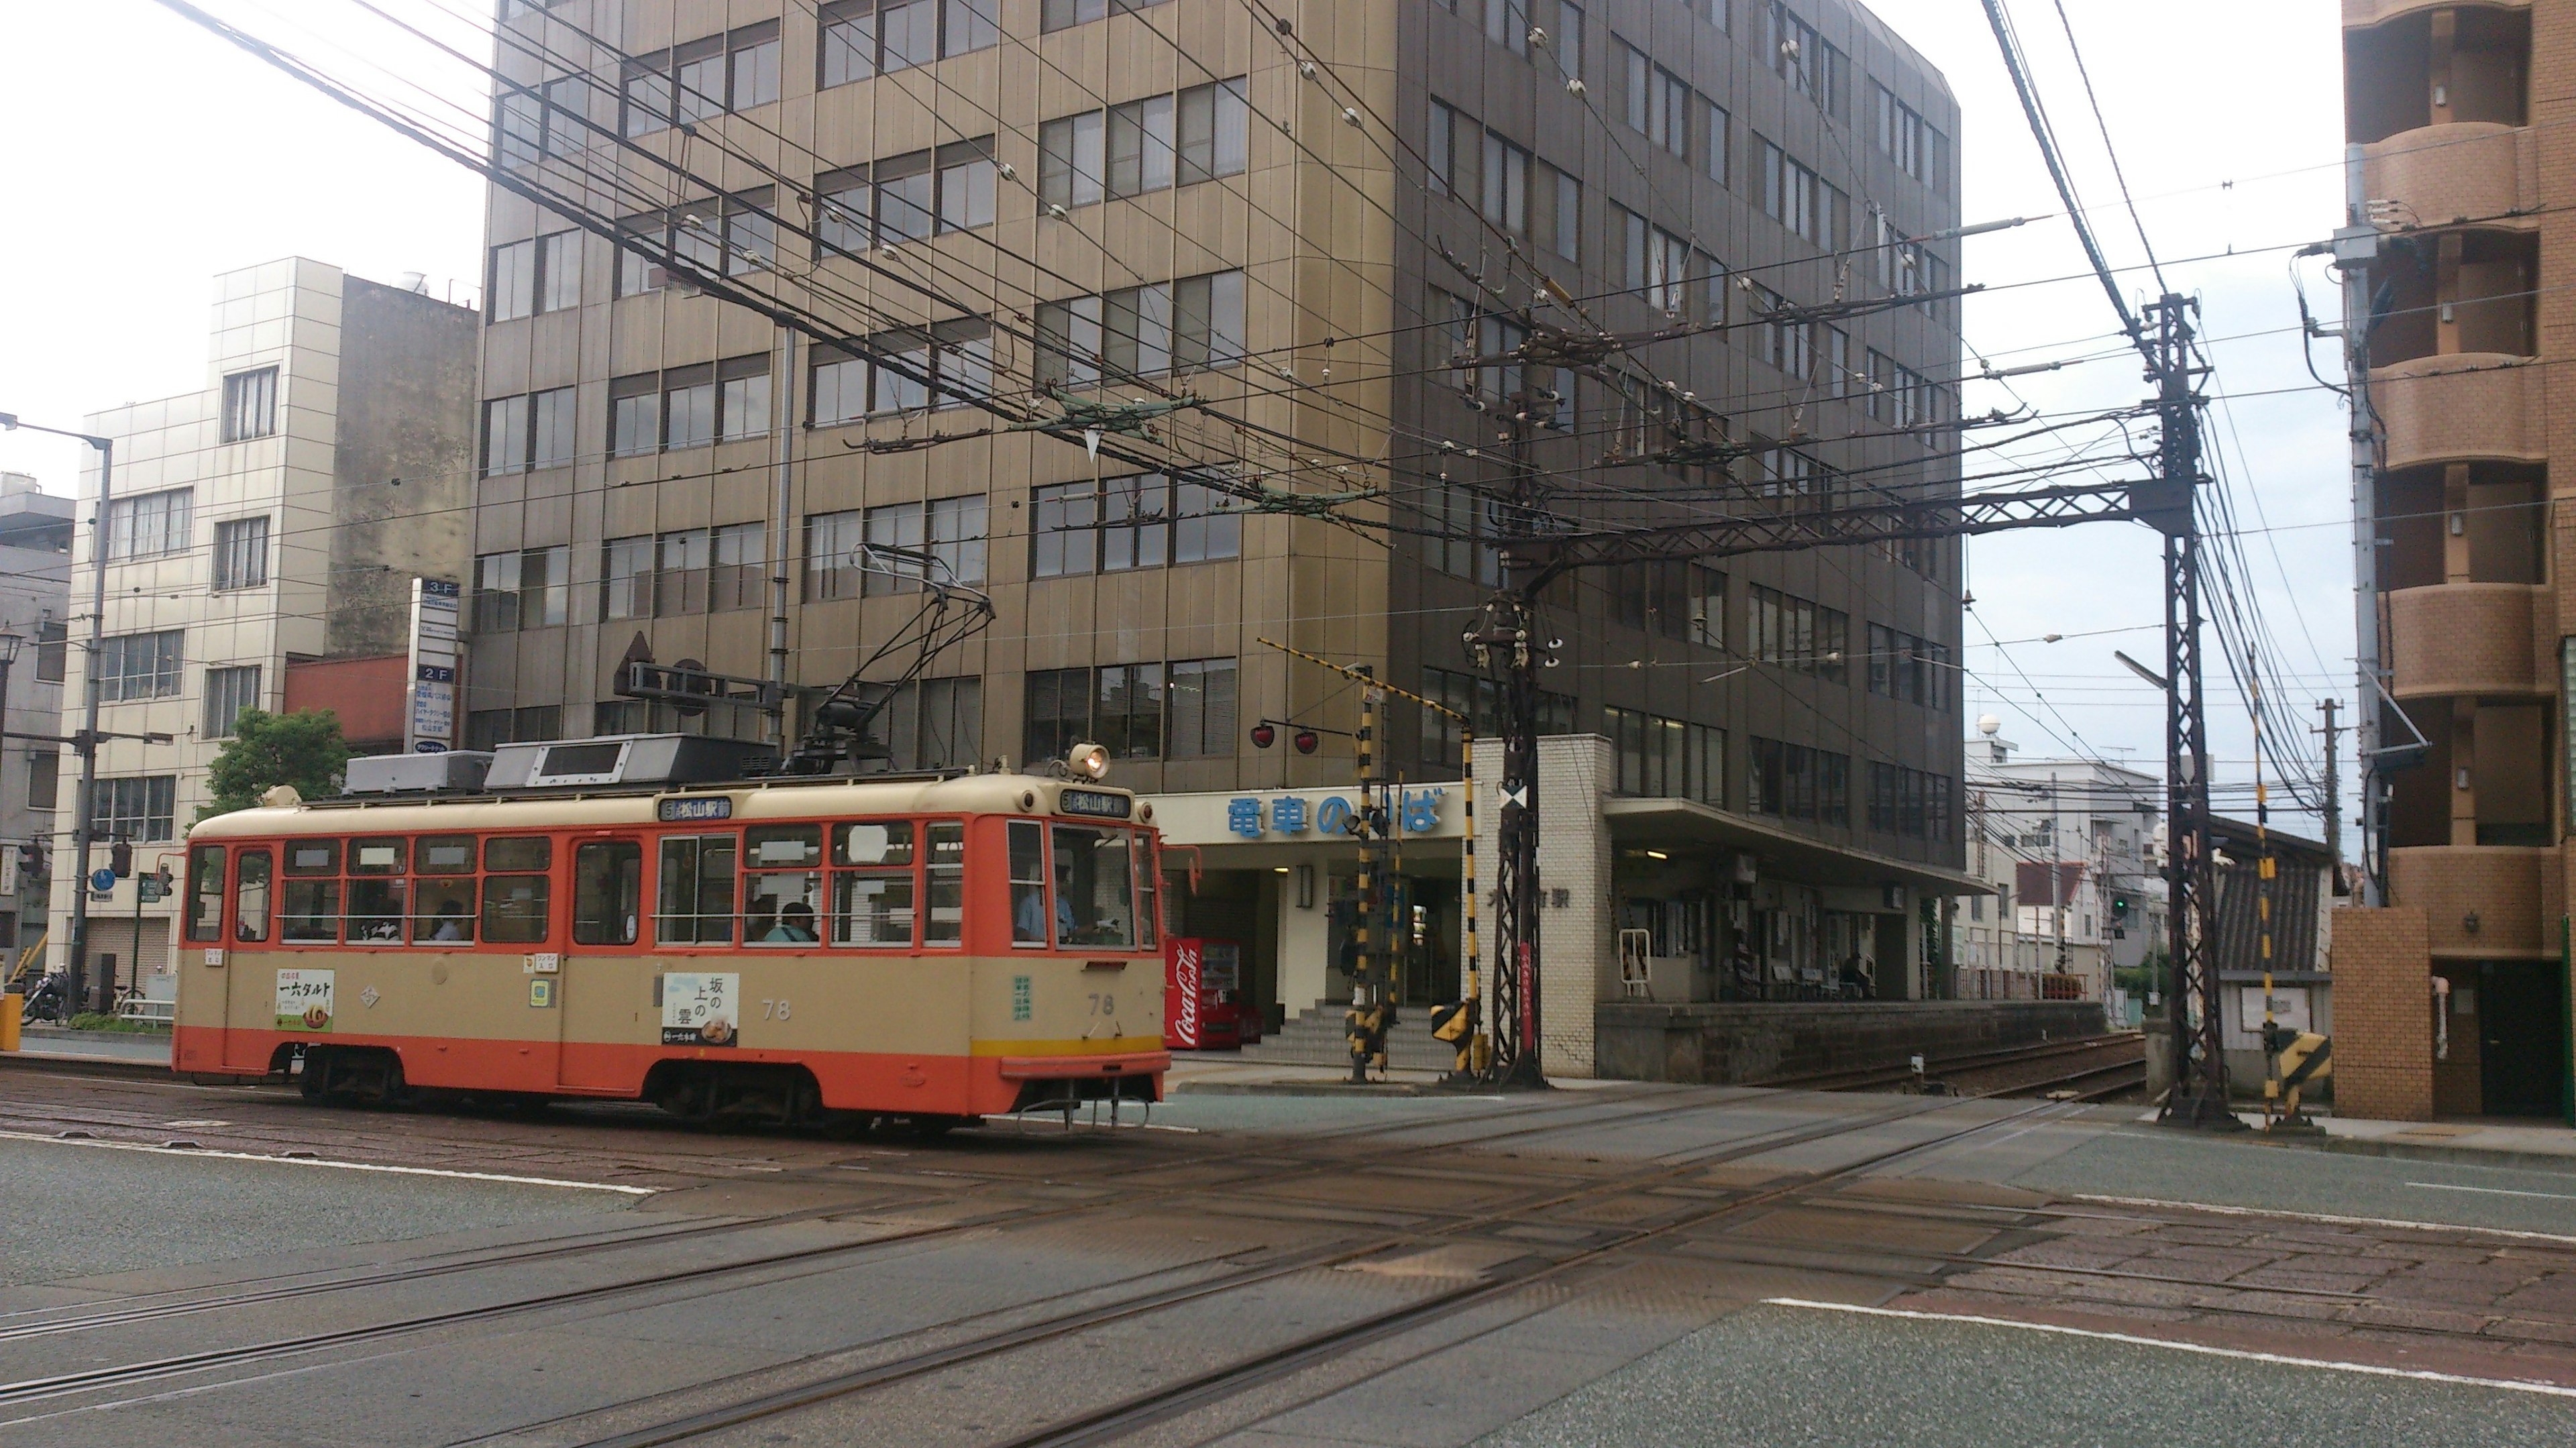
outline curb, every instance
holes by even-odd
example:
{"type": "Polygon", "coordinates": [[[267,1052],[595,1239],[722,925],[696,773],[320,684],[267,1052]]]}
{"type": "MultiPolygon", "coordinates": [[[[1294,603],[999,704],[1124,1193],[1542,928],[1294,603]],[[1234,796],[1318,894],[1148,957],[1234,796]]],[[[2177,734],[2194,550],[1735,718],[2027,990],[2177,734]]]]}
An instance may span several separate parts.
{"type": "Polygon", "coordinates": [[[81,1054],[21,1051],[0,1053],[0,1068],[53,1071],[68,1074],[120,1077],[145,1077],[174,1080],[184,1079],[167,1062],[81,1054]]]}
{"type": "Polygon", "coordinates": [[[1363,1084],[1328,1082],[1280,1081],[1276,1082],[1185,1082],[1172,1084],[1169,1095],[1317,1097],[1420,1097],[1462,1094],[1439,1086],[1400,1082],[1375,1082],[1363,1084]]]}
{"type": "Polygon", "coordinates": [[[2387,1158],[2576,1174],[2576,1154],[2566,1154],[2397,1142],[2365,1138],[2325,1136],[2322,1140],[2270,1139],[2255,1131],[2238,1138],[2246,1145],[2263,1148],[2387,1158]]]}

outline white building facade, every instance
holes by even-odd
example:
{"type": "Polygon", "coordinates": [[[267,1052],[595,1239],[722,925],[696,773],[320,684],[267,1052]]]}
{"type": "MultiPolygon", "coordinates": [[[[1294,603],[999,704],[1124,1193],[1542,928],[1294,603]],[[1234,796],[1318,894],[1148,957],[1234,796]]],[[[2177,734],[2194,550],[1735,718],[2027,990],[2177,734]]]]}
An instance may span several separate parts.
{"type": "Polygon", "coordinates": [[[2005,999],[2063,997],[2112,1001],[2120,973],[2162,957],[2166,914],[2160,855],[2162,781],[2151,775],[2096,759],[2016,759],[2017,746],[1991,733],[1967,747],[1968,867],[1995,890],[1994,898],[1954,904],[1962,997],[2005,999]]]}

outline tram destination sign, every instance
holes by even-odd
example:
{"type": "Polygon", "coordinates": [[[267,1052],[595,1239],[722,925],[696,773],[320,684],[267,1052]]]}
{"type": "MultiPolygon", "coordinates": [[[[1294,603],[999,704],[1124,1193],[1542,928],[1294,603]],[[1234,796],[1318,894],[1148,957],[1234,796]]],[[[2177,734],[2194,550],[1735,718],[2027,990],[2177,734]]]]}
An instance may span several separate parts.
{"type": "Polygon", "coordinates": [[[1133,802],[1131,796],[1103,791],[1067,789],[1059,794],[1058,809],[1061,813],[1104,818],[1125,819],[1130,817],[1133,802]]]}
{"type": "Polygon", "coordinates": [[[657,802],[657,818],[663,822],[700,822],[729,820],[732,816],[733,802],[731,796],[712,796],[664,798],[657,802]]]}

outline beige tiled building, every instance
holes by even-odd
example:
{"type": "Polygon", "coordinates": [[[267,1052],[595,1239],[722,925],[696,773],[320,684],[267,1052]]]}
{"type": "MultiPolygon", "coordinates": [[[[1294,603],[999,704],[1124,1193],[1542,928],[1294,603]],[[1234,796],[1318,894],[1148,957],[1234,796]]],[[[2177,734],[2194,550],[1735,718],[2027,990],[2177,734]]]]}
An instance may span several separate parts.
{"type": "Polygon", "coordinates": [[[2564,948],[2568,870],[2567,685],[2576,596],[2561,586],[2576,558],[2556,511],[2558,458],[2576,457],[2576,413],[2562,365],[2576,355],[2576,319],[2565,285],[2576,246],[2576,161],[2564,125],[2576,116],[2576,2],[2545,0],[2470,5],[2343,0],[2347,138],[2362,148],[2363,189],[2379,233],[2367,358],[2380,447],[2374,484],[2381,658],[2393,707],[2380,712],[2382,746],[2429,741],[2423,764],[2387,775],[2386,897],[2417,924],[2381,923],[2333,932],[2339,990],[2338,1094],[2343,1106],[2394,1115],[2491,1114],[2558,1116],[2565,1110],[2568,984],[2564,948]],[[2447,1045],[2433,1061],[2437,1008],[2447,1045]]]}
{"type": "MultiPolygon", "coordinates": [[[[466,742],[672,727],[758,732],[746,711],[683,717],[615,693],[630,648],[755,679],[771,669],[771,584],[784,579],[785,682],[828,690],[916,612],[911,581],[856,567],[868,542],[923,548],[995,604],[995,621],[894,702],[884,744],[896,768],[1052,757],[1078,738],[1109,744],[1121,782],[1166,794],[1315,788],[1348,780],[1357,697],[1346,681],[1264,646],[1274,639],[1490,716],[1457,639],[1496,579],[1487,496],[1501,478],[1495,407],[1517,369],[1452,366],[1522,340],[1509,315],[1552,279],[1568,301],[1536,303],[1554,324],[1698,330],[1635,354],[1626,391],[1554,371],[1533,457],[1583,507],[1657,516],[1657,491],[1771,507],[1955,486],[1955,245],[1910,242],[1957,226],[1956,110],[1940,77],[1870,13],[1844,0],[1456,0],[1273,12],[1224,0],[563,1],[515,6],[498,39],[500,157],[555,205],[493,189],[466,742]],[[1051,417],[1047,386],[1084,401],[1191,401],[1093,457],[1082,438],[1002,425],[975,401],[1051,417]],[[1718,404],[1745,453],[1726,470],[1650,464],[1672,404],[1658,380],[1718,404]],[[690,285],[689,268],[828,324],[835,347],[690,285]],[[1759,323],[1764,311],[1839,298],[1887,298],[1885,309],[1835,322],[1759,323]],[[1252,505],[1258,491],[1340,502],[1364,527],[1252,505]]],[[[1703,961],[1705,990],[1826,994],[1868,953],[1891,995],[1940,989],[1936,897],[1960,890],[1957,548],[1909,545],[1583,575],[1553,593],[1547,730],[1609,739],[1613,793],[1693,812],[1601,918],[1703,961]]],[[[1325,967],[1283,968],[1284,912],[1342,908],[1347,863],[1296,904],[1285,859],[1233,867],[1215,849],[1183,930],[1251,940],[1256,988],[1293,1013],[1325,967]]],[[[1456,778],[1456,733],[1408,706],[1385,720],[1380,760],[1412,782],[1456,778]]],[[[1455,863],[1408,859],[1428,962],[1458,938],[1455,863]]],[[[1420,991],[1454,991],[1454,963],[1425,965],[1420,991]]],[[[1263,818],[1244,848],[1291,847],[1263,818]]]]}
{"type": "MultiPolygon", "coordinates": [[[[131,843],[136,876],[180,866],[180,843],[208,796],[206,772],[242,709],[334,708],[355,745],[398,749],[412,577],[458,577],[464,565],[471,448],[474,312],[417,291],[349,276],[330,264],[291,257],[215,277],[205,388],[90,414],[83,427],[116,443],[107,528],[105,633],[97,660],[86,649],[89,602],[101,539],[81,527],[71,571],[79,616],[61,695],[67,725],[77,729],[93,668],[100,679],[102,730],[125,735],[170,734],[171,744],[112,738],[99,751],[94,867],[106,864],[106,840],[131,843]]],[[[130,878],[91,903],[91,981],[110,955],[120,984],[167,969],[175,898],[145,904],[130,878]]],[[[58,962],[69,948],[78,759],[64,749],[53,842],[52,949],[58,962]]],[[[94,461],[82,477],[79,517],[96,516],[99,479],[94,461]]]]}

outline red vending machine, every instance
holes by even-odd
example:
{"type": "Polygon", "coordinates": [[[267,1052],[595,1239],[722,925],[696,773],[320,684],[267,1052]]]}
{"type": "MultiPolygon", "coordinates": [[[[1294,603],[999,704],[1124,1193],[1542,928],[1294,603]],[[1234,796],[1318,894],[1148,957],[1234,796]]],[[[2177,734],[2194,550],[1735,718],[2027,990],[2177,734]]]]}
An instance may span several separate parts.
{"type": "MultiPolygon", "coordinates": [[[[1238,1048],[1246,1039],[1247,1012],[1241,997],[1241,947],[1235,942],[1173,937],[1167,942],[1164,1011],[1166,1045],[1174,1049],[1238,1048]]],[[[1259,1039],[1258,1022],[1252,1022],[1249,1038],[1259,1039]]]]}

